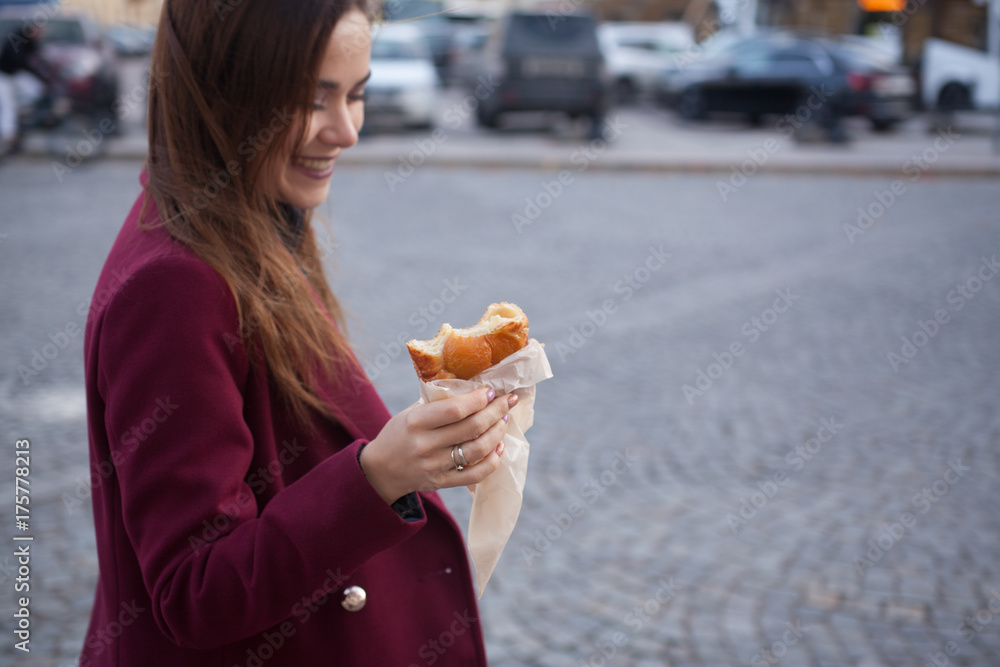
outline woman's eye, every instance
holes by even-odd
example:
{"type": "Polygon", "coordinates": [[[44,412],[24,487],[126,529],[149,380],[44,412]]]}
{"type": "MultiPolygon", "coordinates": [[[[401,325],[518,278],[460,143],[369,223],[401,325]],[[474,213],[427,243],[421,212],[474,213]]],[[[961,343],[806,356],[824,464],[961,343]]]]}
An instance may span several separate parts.
{"type": "Polygon", "coordinates": [[[364,101],[365,97],[365,90],[362,90],[352,94],[347,98],[351,101],[364,101]]]}

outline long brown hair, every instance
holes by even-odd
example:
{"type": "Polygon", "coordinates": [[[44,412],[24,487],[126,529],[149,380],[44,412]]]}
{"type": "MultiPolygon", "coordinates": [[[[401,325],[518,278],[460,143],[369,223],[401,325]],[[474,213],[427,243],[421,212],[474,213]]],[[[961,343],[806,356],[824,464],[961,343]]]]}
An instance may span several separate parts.
{"type": "Polygon", "coordinates": [[[330,417],[333,413],[315,391],[318,372],[332,373],[345,364],[353,371],[356,366],[345,338],[330,318],[343,330],[343,311],[327,282],[310,224],[312,211],[305,211],[305,228],[297,245],[286,243],[284,209],[267,187],[269,178],[281,168],[305,138],[308,113],[312,110],[320,63],[336,22],[355,7],[375,22],[376,10],[373,0],[165,0],[162,10],[150,68],[148,181],[146,204],[152,197],[167,232],[218,271],[232,290],[237,306],[240,338],[253,363],[264,360],[273,382],[299,422],[307,425],[310,408],[330,417]]]}

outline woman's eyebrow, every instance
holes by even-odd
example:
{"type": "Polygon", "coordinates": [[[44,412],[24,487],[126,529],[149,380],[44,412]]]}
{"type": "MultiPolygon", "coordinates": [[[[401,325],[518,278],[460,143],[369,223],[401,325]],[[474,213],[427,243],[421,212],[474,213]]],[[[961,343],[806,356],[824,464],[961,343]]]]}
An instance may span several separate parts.
{"type": "MultiPolygon", "coordinates": [[[[338,82],[322,79],[319,82],[319,87],[331,91],[339,89],[340,86],[338,82]]],[[[356,83],[353,87],[357,87],[367,82],[371,76],[370,70],[365,77],[356,83]]]]}

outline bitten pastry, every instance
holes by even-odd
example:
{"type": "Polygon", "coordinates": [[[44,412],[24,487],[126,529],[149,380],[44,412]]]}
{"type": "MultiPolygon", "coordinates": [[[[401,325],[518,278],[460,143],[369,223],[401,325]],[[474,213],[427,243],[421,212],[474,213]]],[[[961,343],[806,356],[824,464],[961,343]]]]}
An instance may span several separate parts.
{"type": "Polygon", "coordinates": [[[423,341],[411,340],[406,344],[419,378],[425,382],[441,379],[469,379],[524,347],[528,342],[528,319],[520,308],[513,304],[504,302],[491,304],[477,324],[465,329],[454,329],[448,323],[443,324],[433,339],[423,341]]]}

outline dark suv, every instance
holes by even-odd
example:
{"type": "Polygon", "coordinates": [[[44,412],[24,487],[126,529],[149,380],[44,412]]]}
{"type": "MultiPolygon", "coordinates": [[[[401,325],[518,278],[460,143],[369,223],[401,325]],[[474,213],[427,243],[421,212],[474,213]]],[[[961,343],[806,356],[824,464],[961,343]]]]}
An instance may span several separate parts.
{"type": "Polygon", "coordinates": [[[602,124],[607,102],[607,89],[603,58],[597,38],[596,21],[592,15],[583,13],[544,13],[512,12],[498,21],[485,46],[483,57],[483,74],[494,91],[479,102],[477,113],[479,123],[486,127],[496,127],[502,113],[517,111],[563,111],[573,117],[588,116],[594,119],[596,127],[602,124]]]}

